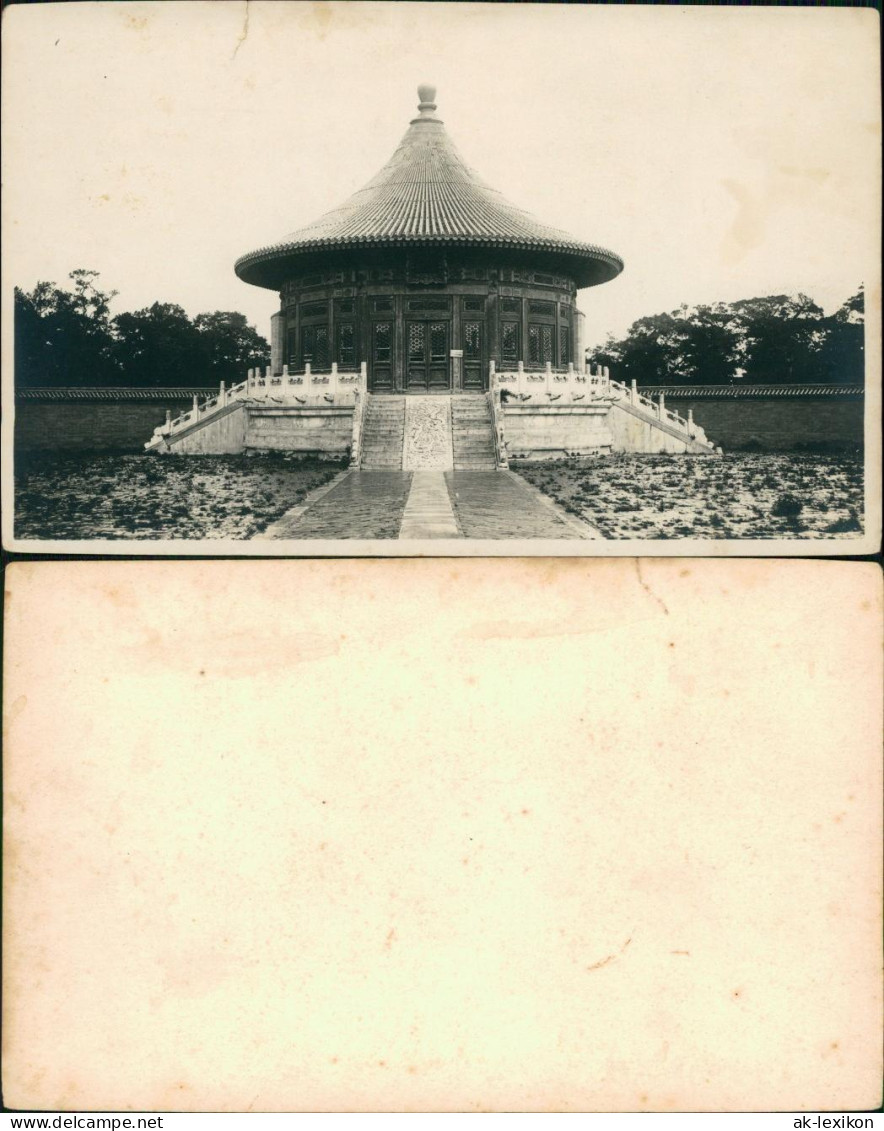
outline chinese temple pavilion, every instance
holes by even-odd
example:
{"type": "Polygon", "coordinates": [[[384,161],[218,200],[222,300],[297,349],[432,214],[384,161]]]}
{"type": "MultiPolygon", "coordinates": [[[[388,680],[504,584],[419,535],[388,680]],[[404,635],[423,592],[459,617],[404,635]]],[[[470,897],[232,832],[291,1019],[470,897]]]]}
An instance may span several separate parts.
{"type": "Polygon", "coordinates": [[[505,468],[509,457],[540,459],[618,451],[711,451],[699,427],[609,378],[608,370],[585,371],[582,315],[576,304],[577,291],[615,279],[624,266],[617,254],[540,222],[487,185],[463,160],[436,113],[435,88],[420,86],[418,112],[391,158],[375,177],[338,207],[279,241],[241,256],[234,268],[243,281],[279,292],[281,308],[272,318],[270,362],[245,378],[157,428],[145,448],[159,452],[229,453],[276,450],[350,456],[351,466],[369,469],[505,468]]]}
{"type": "Polygon", "coordinates": [[[618,255],[540,222],[483,182],[462,158],[437,114],[434,87],[420,86],[418,111],[391,159],[370,182],[341,205],[273,245],[248,253],[234,265],[244,281],[281,292],[282,305],[273,327],[273,367],[325,369],[332,361],[345,368],[366,359],[370,393],[481,392],[488,388],[489,363],[566,366],[582,355],[581,317],[575,304],[577,290],[612,280],[624,267],[618,255]]]}

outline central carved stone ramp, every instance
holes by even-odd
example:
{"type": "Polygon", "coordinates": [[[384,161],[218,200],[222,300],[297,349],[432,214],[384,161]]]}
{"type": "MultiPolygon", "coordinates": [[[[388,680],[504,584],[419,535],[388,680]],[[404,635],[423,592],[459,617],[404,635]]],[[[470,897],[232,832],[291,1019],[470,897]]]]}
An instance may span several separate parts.
{"type": "Polygon", "coordinates": [[[405,431],[402,466],[407,471],[422,472],[451,470],[453,466],[451,411],[451,398],[447,396],[429,395],[410,395],[406,398],[405,419],[405,431]]]}
{"type": "Polygon", "coordinates": [[[361,467],[367,470],[400,470],[402,466],[405,420],[405,398],[401,396],[371,396],[368,401],[363,433],[361,467]]]}
{"type": "Polygon", "coordinates": [[[483,395],[460,395],[451,398],[451,409],[454,470],[475,470],[480,471],[495,470],[496,464],[493,424],[488,399],[483,395]]]}

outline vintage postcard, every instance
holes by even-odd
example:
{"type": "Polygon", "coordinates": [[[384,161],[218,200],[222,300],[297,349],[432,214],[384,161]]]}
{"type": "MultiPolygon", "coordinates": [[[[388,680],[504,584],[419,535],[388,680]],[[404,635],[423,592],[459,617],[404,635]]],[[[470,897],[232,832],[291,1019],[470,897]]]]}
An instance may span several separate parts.
{"type": "Polygon", "coordinates": [[[878,13],[860,8],[524,4],[174,2],[11,5],[4,11],[4,542],[9,550],[250,555],[708,555],[861,554],[880,545],[880,83],[878,13]]]}
{"type": "Polygon", "coordinates": [[[868,1111],[881,1103],[881,573],[874,564],[821,561],[441,560],[16,563],[8,571],[6,604],[3,1081],[7,1106],[26,1110],[230,1112],[868,1111]]]}

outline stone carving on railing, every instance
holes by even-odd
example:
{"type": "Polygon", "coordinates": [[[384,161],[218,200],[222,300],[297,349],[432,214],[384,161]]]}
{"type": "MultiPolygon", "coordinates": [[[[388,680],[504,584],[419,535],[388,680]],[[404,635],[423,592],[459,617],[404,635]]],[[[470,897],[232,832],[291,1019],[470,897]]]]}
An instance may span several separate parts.
{"type": "Polygon", "coordinates": [[[490,364],[490,386],[493,407],[496,394],[503,423],[507,404],[541,407],[545,405],[567,406],[603,402],[625,402],[654,417],[668,428],[712,450],[714,446],[707,438],[703,429],[694,422],[692,412],[685,418],[666,407],[663,393],[656,402],[638,392],[635,380],[628,386],[612,379],[608,366],[591,365],[583,372],[570,365],[565,369],[554,370],[549,363],[542,369],[529,369],[520,361],[515,369],[498,370],[493,360],[490,364]]]}
{"type": "Polygon", "coordinates": [[[350,467],[358,469],[361,463],[362,451],[362,446],[369,395],[367,391],[367,382],[360,382],[355,394],[356,397],[352,425],[350,459],[350,467]]]}
{"type": "Polygon", "coordinates": [[[195,396],[190,410],[173,419],[168,411],[165,423],[154,430],[153,438],[144,445],[146,449],[162,446],[167,440],[217,415],[229,407],[237,404],[302,406],[310,403],[339,405],[343,407],[355,407],[367,388],[367,364],[362,362],[359,370],[341,370],[333,363],[329,371],[313,372],[310,365],[306,365],[303,373],[290,373],[288,365],[284,365],[281,374],[274,375],[268,365],[262,374],[261,367],[249,369],[245,380],[228,388],[225,382],[220,382],[219,391],[201,402],[195,396]]]}
{"type": "Polygon", "coordinates": [[[493,379],[487,395],[490,407],[494,440],[496,465],[498,469],[508,467],[507,446],[504,431],[504,416],[501,401],[501,392],[500,387],[493,379]]]}
{"type": "Polygon", "coordinates": [[[664,394],[660,393],[657,402],[638,392],[636,381],[632,380],[628,387],[616,381],[611,380],[610,384],[616,400],[622,400],[653,415],[663,423],[676,430],[685,434],[691,439],[710,447],[714,447],[706,436],[704,429],[694,422],[692,410],[688,410],[687,418],[666,408],[664,394]]]}
{"type": "Polygon", "coordinates": [[[498,369],[492,360],[490,370],[490,387],[500,390],[503,402],[514,401],[539,405],[561,401],[568,403],[600,399],[611,400],[610,381],[607,367],[599,367],[582,372],[569,363],[567,368],[553,370],[551,363],[540,369],[526,368],[523,362],[518,362],[516,369],[498,369]]]}

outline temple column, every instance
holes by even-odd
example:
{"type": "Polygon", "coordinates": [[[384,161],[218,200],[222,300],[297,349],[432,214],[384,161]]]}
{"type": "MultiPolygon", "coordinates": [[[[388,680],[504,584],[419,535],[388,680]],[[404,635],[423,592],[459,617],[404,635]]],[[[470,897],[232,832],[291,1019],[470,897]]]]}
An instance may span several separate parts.
{"type": "Polygon", "coordinates": [[[273,376],[281,373],[283,362],[285,321],[283,312],[280,311],[271,316],[271,360],[270,369],[273,376]]]}
{"type": "Polygon", "coordinates": [[[573,356],[575,367],[580,373],[585,372],[586,365],[585,360],[585,315],[575,304],[573,308],[572,329],[572,336],[573,356]]]}

